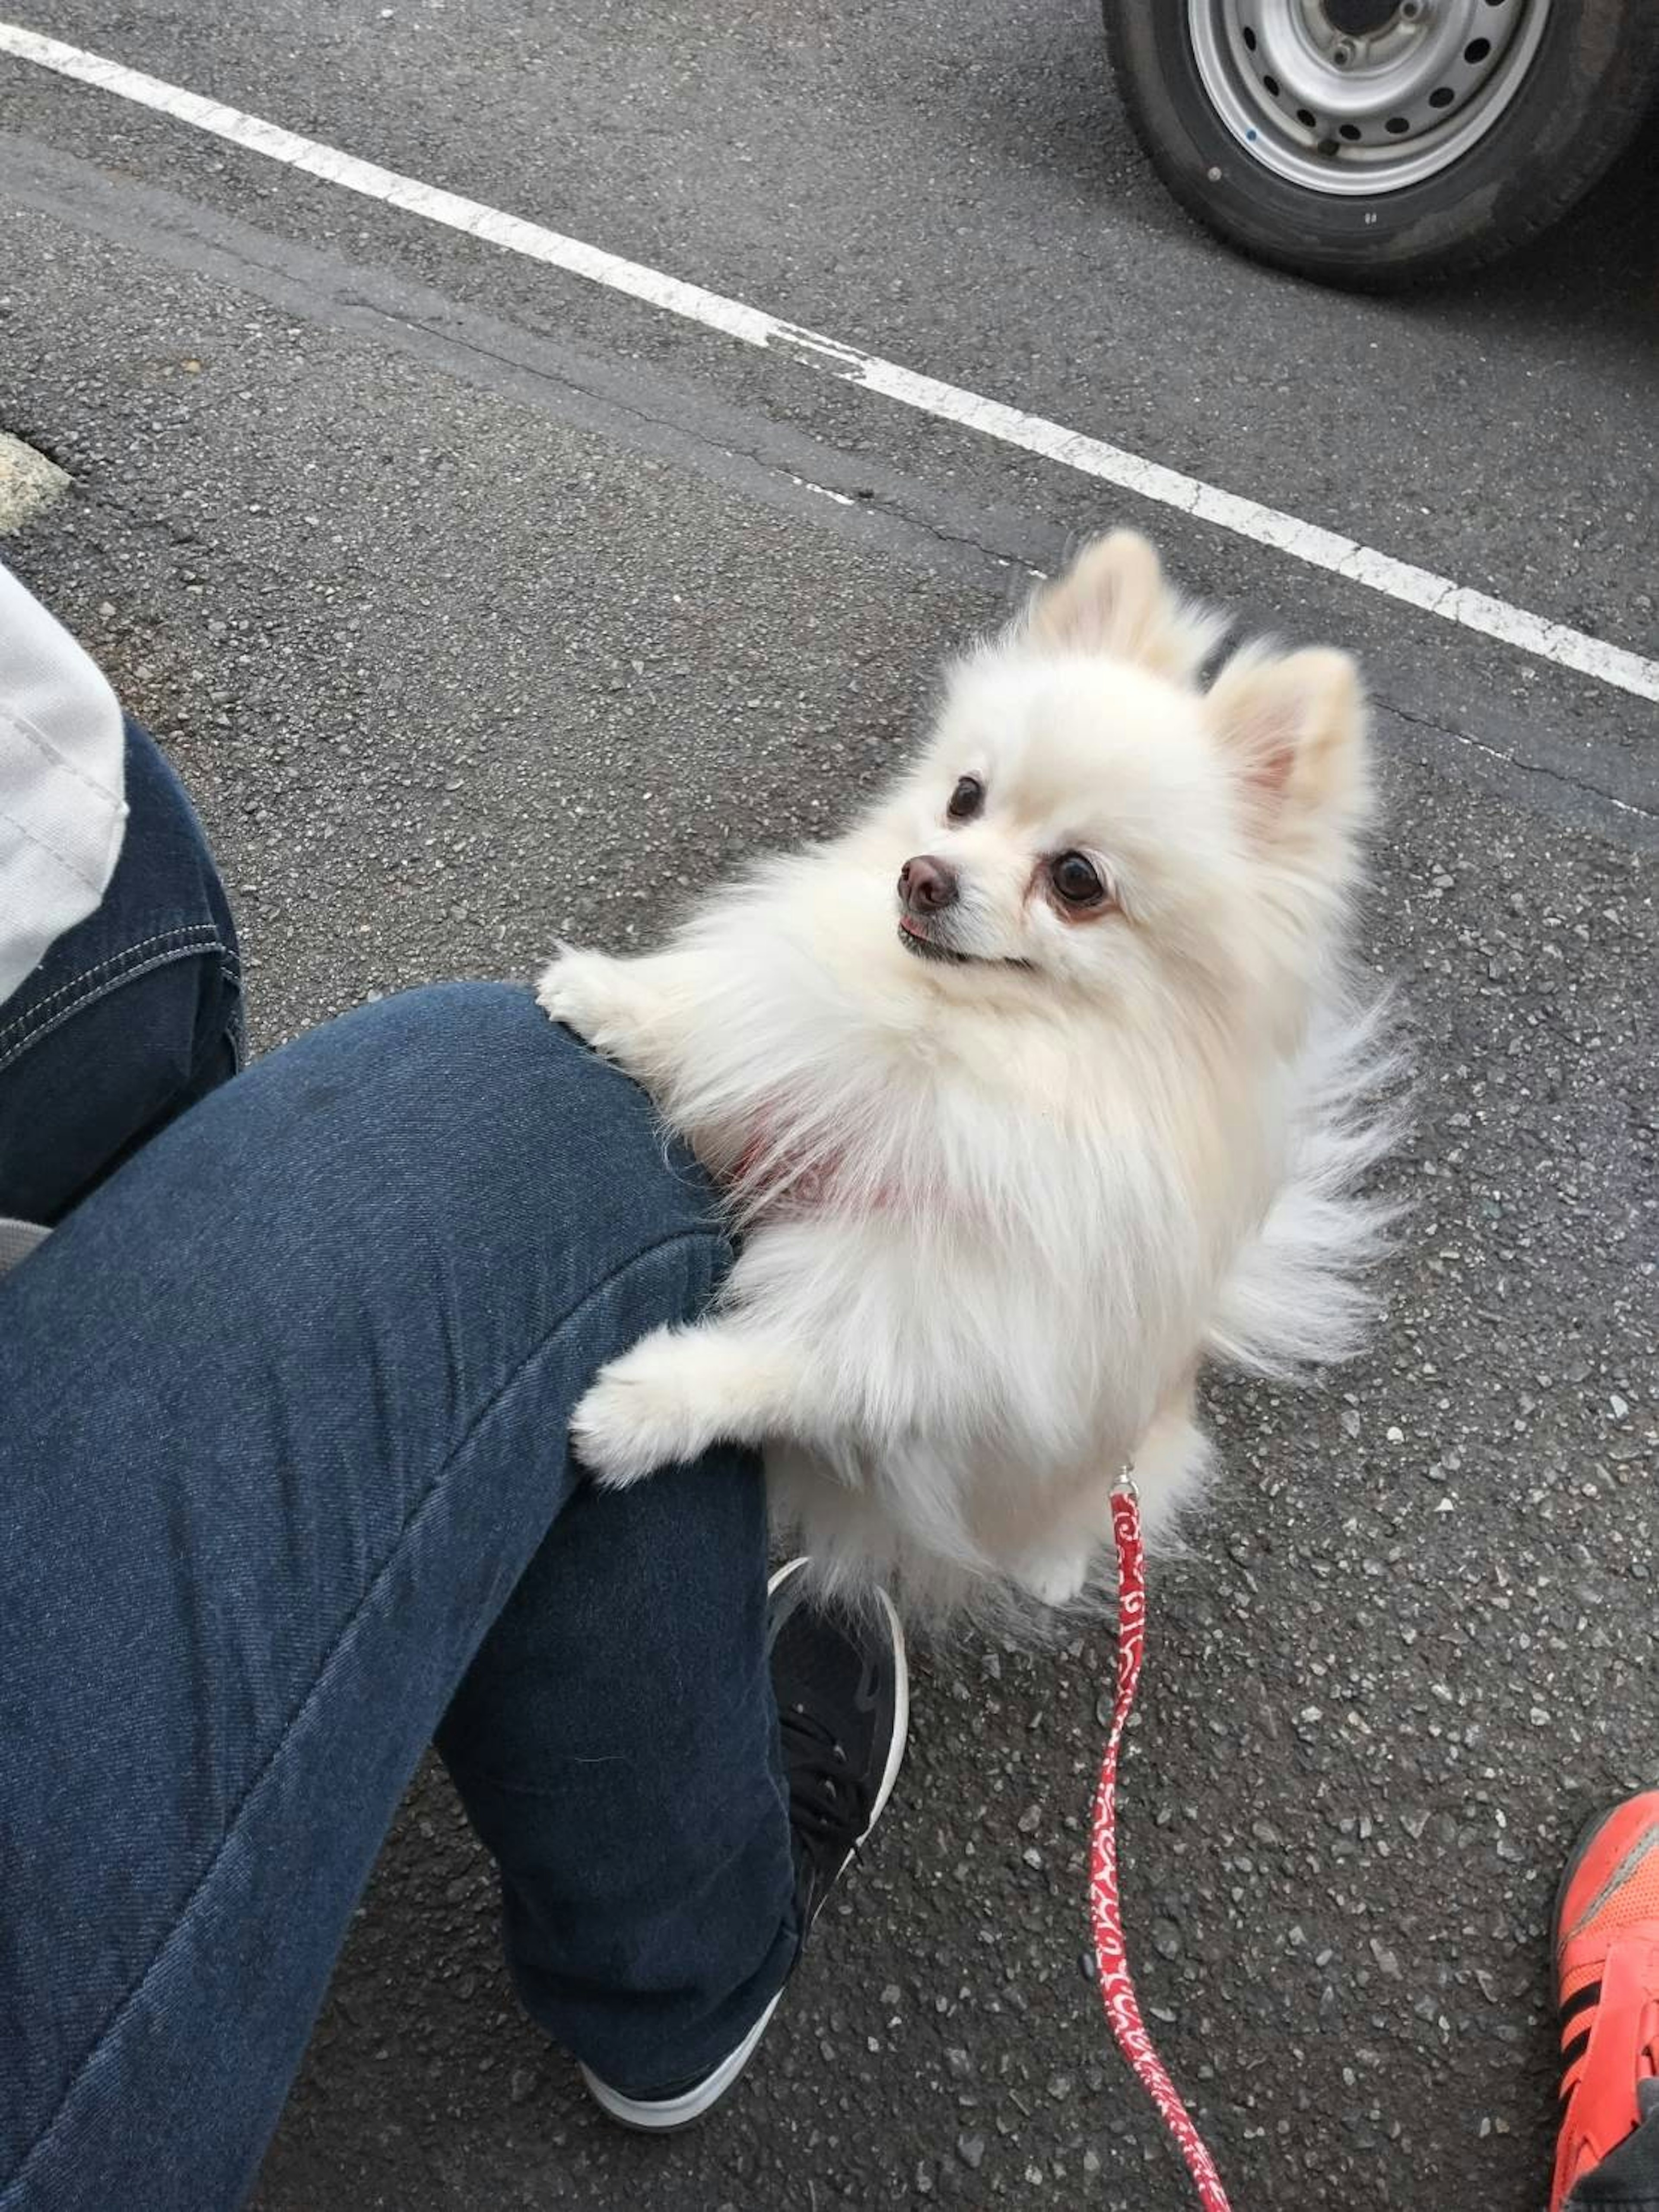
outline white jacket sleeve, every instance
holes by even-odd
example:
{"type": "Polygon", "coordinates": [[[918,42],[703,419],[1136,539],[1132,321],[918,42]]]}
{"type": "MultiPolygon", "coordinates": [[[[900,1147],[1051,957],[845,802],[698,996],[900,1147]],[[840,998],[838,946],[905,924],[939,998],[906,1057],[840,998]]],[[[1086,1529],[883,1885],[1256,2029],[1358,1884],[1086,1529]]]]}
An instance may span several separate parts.
{"type": "Polygon", "coordinates": [[[125,827],[123,720],[115,694],[92,659],[3,566],[0,566],[0,1004],[18,988],[57,938],[96,908],[115,868],[125,827]]]}

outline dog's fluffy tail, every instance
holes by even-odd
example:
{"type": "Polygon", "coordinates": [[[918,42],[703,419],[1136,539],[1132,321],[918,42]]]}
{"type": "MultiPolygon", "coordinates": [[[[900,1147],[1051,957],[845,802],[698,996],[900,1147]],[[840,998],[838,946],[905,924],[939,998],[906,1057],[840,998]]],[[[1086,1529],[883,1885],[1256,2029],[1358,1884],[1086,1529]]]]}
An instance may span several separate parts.
{"type": "Polygon", "coordinates": [[[1365,1189],[1370,1170],[1401,1139],[1407,1122],[1406,1062],[1390,1002],[1384,998],[1326,1014],[1310,1038],[1298,1073],[1298,1106],[1285,1181],[1257,1234],[1242,1251],[1221,1292],[1209,1332],[1210,1353],[1226,1364],[1275,1379],[1293,1380],[1317,1366],[1346,1359],[1358,1352],[1377,1299],[1363,1278],[1389,1246],[1389,1230],[1404,1208],[1365,1189]]]}

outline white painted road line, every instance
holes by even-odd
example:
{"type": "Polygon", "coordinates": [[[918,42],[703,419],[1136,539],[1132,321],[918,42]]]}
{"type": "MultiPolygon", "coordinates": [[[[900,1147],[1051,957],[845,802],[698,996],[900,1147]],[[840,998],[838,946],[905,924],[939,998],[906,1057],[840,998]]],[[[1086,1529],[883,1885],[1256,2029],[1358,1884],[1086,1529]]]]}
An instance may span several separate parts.
{"type": "Polygon", "coordinates": [[[1139,498],[1162,504],[1392,599],[1642,698],[1659,701],[1659,663],[1087,434],[926,375],[535,223],[380,167],[86,51],[0,20],[0,52],[114,94],[314,177],[597,283],[758,348],[774,350],[915,410],[1053,461],[1139,498]]]}

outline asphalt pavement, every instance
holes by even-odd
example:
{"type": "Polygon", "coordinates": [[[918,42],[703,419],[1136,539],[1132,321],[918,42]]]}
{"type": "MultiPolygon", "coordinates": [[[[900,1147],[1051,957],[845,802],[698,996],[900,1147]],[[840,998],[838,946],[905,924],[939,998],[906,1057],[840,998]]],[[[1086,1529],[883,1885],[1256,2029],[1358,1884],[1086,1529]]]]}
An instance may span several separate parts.
{"type": "MultiPolygon", "coordinates": [[[[78,629],[198,793],[240,912],[262,1047],[366,998],[439,975],[526,974],[562,933],[625,949],[737,858],[837,821],[919,730],[938,665],[1085,531],[1129,520],[1158,537],[1181,581],[1286,635],[1350,644],[1366,661],[1387,811],[1360,939],[1409,1007],[1420,1067],[1416,1129],[1387,1178],[1412,1206],[1371,1353],[1316,1395],[1214,1383],[1226,1471],[1184,1557],[1155,1579],[1151,1671],[1126,1770],[1126,1896],[1145,2002],[1242,2207],[1535,2209],[1546,2194],[1555,2058],[1543,1929],[1562,1853],[1589,1809],[1659,1772],[1654,1612],[1658,755],[1654,705],[876,395],[268,162],[105,94],[0,58],[0,421],[71,480],[3,554],[78,629]]],[[[524,0],[279,0],[227,21],[155,0],[29,0],[29,26],[1181,469],[1642,653],[1658,655],[1659,191],[1651,146],[1577,222],[1518,264],[1455,292],[1386,303],[1324,294],[1231,259],[1168,205],[1128,138],[1085,0],[904,7],[524,5],[524,0]]],[[[514,2005],[497,1954],[490,1874],[435,1770],[414,1784],[364,1900],[258,2192],[258,2212],[799,2212],[931,2203],[1178,2212],[1186,2183],[1108,2041],[1089,1972],[1084,1845],[1112,1650],[1092,1630],[1040,1654],[969,1642],[925,1660],[901,1790],[732,2103],[697,2133],[648,2144],[610,2130],[514,2005]]]]}

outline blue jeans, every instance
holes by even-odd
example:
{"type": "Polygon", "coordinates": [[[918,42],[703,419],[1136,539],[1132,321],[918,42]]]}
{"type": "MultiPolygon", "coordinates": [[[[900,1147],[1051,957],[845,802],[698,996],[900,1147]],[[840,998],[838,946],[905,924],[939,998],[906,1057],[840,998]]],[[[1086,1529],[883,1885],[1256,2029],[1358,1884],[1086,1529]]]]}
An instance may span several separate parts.
{"type": "MultiPolygon", "coordinates": [[[[318,1030],[200,1097],[93,1191],[0,1287],[0,2197],[2,2212],[210,2212],[240,2201],[277,2117],[351,1912],[406,1781],[434,1735],[472,1821],[500,1865],[508,1961],[523,2003],[548,2033],[620,2088],[639,2094],[696,2075],[736,2044],[781,1985],[798,1948],[788,1826],[764,1644],[765,1513],[753,1457],[726,1450],[615,1495],[592,1491],[568,1457],[568,1417],[595,1366],[656,1324],[697,1312],[728,1259],[708,1190],[685,1155],[667,1155],[643,1097],[507,987],[446,986],[381,1003],[318,1030]]],[[[170,962],[173,981],[199,995],[173,1031],[223,1045],[210,976],[170,962]]]]}
{"type": "Polygon", "coordinates": [[[129,820],[118,868],[99,909],[56,943],[21,988],[0,1005],[0,1215],[54,1224],[99,1181],[185,1107],[236,1070],[242,1046],[239,955],[232,916],[204,836],[177,775],[146,733],[129,720],[125,758],[129,820]]]}

